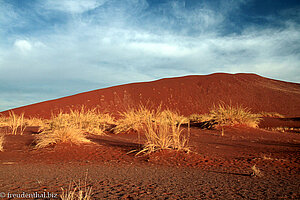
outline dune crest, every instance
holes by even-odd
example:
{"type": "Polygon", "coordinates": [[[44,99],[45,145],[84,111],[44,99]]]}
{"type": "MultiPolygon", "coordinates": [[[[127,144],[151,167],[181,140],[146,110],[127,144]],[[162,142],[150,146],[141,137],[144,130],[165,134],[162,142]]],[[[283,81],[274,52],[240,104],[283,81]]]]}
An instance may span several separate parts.
{"type": "MultiPolygon", "coordinates": [[[[189,115],[195,113],[206,113],[215,105],[221,103],[244,106],[250,109],[254,112],[276,112],[284,115],[288,117],[300,117],[300,84],[280,81],[262,77],[255,74],[248,74],[242,73],[236,74],[216,73],[208,75],[195,75],[172,78],[166,78],[150,82],[134,83],[95,90],[53,100],[46,101],[30,105],[12,109],[17,114],[24,112],[26,117],[41,117],[46,118],[50,117],[52,112],[57,112],[60,110],[67,110],[81,107],[83,105],[89,108],[98,107],[101,111],[108,112],[115,114],[128,108],[141,104],[157,107],[161,104],[165,107],[179,111],[182,115],[189,115]]],[[[4,111],[3,114],[8,114],[8,111],[4,111]]]]}

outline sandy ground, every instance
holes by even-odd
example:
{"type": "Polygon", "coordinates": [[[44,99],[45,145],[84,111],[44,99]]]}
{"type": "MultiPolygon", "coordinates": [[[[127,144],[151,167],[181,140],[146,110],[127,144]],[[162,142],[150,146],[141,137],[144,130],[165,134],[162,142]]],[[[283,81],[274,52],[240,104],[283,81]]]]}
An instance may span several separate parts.
{"type": "Polygon", "coordinates": [[[95,143],[79,145],[62,144],[41,149],[34,149],[33,142],[35,137],[34,128],[28,129],[24,135],[6,135],[5,151],[0,153],[0,195],[11,193],[40,193],[47,192],[55,194],[61,194],[61,187],[67,189],[72,181],[84,183],[87,176],[87,185],[92,187],[93,199],[228,199],[300,199],[300,194],[299,190],[300,186],[299,176],[300,162],[300,135],[296,133],[283,133],[243,127],[225,127],[225,135],[221,136],[220,130],[203,130],[195,128],[191,129],[190,145],[192,152],[188,153],[172,151],[162,151],[146,156],[137,156],[133,153],[128,154],[129,151],[140,148],[143,138],[139,139],[137,133],[102,136],[88,136],[95,143]],[[262,177],[254,176],[251,168],[255,165],[261,171],[262,177]]]}

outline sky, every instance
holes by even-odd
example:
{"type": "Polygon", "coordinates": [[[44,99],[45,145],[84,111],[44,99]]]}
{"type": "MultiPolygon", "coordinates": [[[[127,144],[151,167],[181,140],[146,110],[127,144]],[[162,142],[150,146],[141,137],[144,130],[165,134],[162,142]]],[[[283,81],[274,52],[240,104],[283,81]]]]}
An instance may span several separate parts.
{"type": "Polygon", "coordinates": [[[300,83],[300,0],[136,0],[0,0],[0,111],[12,108],[101,88],[128,83],[156,80],[162,78],[197,74],[202,75],[218,72],[237,73],[255,73],[265,77],[292,82],[300,83]]]}

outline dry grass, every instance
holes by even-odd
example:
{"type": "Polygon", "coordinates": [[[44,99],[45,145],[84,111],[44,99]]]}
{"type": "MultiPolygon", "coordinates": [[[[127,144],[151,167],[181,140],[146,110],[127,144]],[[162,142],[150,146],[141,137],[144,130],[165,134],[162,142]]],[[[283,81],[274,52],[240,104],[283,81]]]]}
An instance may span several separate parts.
{"type": "Polygon", "coordinates": [[[261,170],[257,168],[256,165],[252,166],[251,168],[253,172],[252,174],[253,176],[262,177],[263,175],[264,174],[260,171],[261,170]]]}
{"type": "Polygon", "coordinates": [[[142,131],[145,127],[147,121],[158,122],[162,120],[166,121],[168,123],[172,123],[176,124],[181,123],[188,123],[189,121],[188,119],[182,116],[176,112],[169,110],[161,110],[161,106],[155,109],[149,109],[144,106],[140,106],[137,108],[132,108],[125,112],[121,113],[121,117],[122,118],[117,121],[117,125],[114,129],[114,132],[118,134],[118,133],[127,132],[131,130],[138,131],[136,132],[142,131]]]}
{"type": "Polygon", "coordinates": [[[267,128],[266,129],[266,130],[279,132],[283,133],[290,132],[300,133],[300,128],[294,127],[269,127],[267,128]]]}
{"type": "Polygon", "coordinates": [[[48,121],[48,120],[40,118],[36,118],[33,117],[29,118],[25,118],[25,122],[27,126],[38,126],[42,127],[46,126],[46,125],[48,121]]]}
{"type": "Polygon", "coordinates": [[[145,131],[145,135],[147,140],[143,149],[137,154],[144,153],[150,153],[154,152],[158,150],[169,149],[189,151],[188,145],[189,135],[189,129],[187,134],[183,134],[183,129],[180,128],[185,119],[182,119],[179,123],[177,120],[176,115],[168,115],[162,114],[153,121],[151,117],[146,118],[145,131]]]}
{"type": "Polygon", "coordinates": [[[212,120],[212,116],[209,114],[193,114],[191,115],[190,115],[188,119],[192,122],[199,123],[208,121],[212,120]]]}
{"type": "Polygon", "coordinates": [[[4,142],[5,140],[5,136],[2,134],[0,134],[0,152],[4,150],[3,147],[4,142]]]}
{"type": "Polygon", "coordinates": [[[154,119],[155,114],[153,110],[150,110],[148,109],[144,106],[140,106],[137,108],[132,108],[122,113],[121,114],[121,118],[117,121],[117,125],[114,129],[114,131],[116,134],[124,132],[127,132],[131,130],[138,131],[142,130],[147,118],[151,118],[151,120],[154,119]]]}
{"type": "Polygon", "coordinates": [[[53,115],[51,119],[46,123],[45,122],[41,128],[41,129],[45,131],[50,132],[53,130],[61,129],[66,127],[70,127],[74,129],[83,130],[81,131],[86,132],[97,135],[105,135],[104,131],[108,128],[110,124],[114,124],[115,122],[114,118],[111,116],[112,115],[99,113],[96,109],[89,110],[82,107],[81,110],[70,110],[70,112],[69,113],[65,113],[61,112],[57,115],[53,115]]]}
{"type": "Polygon", "coordinates": [[[220,104],[219,106],[215,106],[210,112],[210,114],[211,118],[215,120],[220,126],[226,126],[243,125],[254,128],[257,127],[261,119],[259,114],[255,114],[251,113],[249,109],[238,106],[235,107],[230,105],[224,105],[220,104]]]}
{"type": "Polygon", "coordinates": [[[281,114],[274,112],[262,112],[260,113],[261,117],[266,117],[281,118],[285,118],[285,116],[281,114]]]}
{"type": "Polygon", "coordinates": [[[27,126],[24,119],[24,113],[23,113],[20,115],[15,114],[13,111],[10,111],[9,113],[9,117],[3,117],[1,121],[2,121],[1,125],[3,126],[7,126],[9,127],[11,131],[10,134],[14,134],[14,135],[18,134],[18,133],[22,135],[27,126]]]}
{"type": "Polygon", "coordinates": [[[87,139],[82,130],[71,127],[62,127],[49,131],[45,131],[37,136],[36,141],[36,147],[38,148],[42,148],[52,144],[63,143],[72,143],[76,144],[85,143],[90,143],[91,141],[87,139]]]}
{"type": "Polygon", "coordinates": [[[115,123],[113,118],[108,114],[103,114],[96,111],[96,109],[89,110],[82,107],[81,110],[72,110],[68,113],[61,112],[57,115],[53,115],[51,119],[46,122],[42,120],[41,123],[43,123],[42,128],[41,126],[42,133],[37,136],[36,141],[37,144],[36,147],[39,148],[45,147],[52,144],[63,143],[73,143],[78,144],[83,143],[87,143],[92,142],[86,138],[85,133],[89,133],[99,135],[104,135],[104,132],[109,124],[115,123]]]}
{"type": "Polygon", "coordinates": [[[60,188],[62,189],[62,193],[60,196],[61,199],[64,200],[90,200],[92,195],[92,188],[91,186],[87,186],[87,182],[86,179],[83,186],[81,186],[80,180],[78,184],[74,182],[72,183],[70,183],[69,188],[65,190],[64,188],[60,188]]]}

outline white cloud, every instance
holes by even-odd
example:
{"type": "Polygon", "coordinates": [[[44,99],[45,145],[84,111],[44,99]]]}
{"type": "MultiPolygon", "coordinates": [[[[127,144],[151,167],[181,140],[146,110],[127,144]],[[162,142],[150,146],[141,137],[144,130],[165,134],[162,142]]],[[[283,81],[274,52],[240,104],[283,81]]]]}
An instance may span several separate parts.
{"type": "Polygon", "coordinates": [[[29,41],[25,40],[16,40],[14,44],[15,47],[22,52],[25,53],[28,51],[32,50],[32,45],[29,41]]]}
{"type": "MultiPolygon", "coordinates": [[[[86,1],[49,1],[44,4],[52,15],[51,9],[65,12],[76,13],[66,24],[60,24],[58,28],[30,35],[19,33],[6,38],[9,42],[4,43],[3,36],[0,40],[4,46],[0,46],[0,80],[4,83],[11,83],[11,87],[19,88],[23,92],[25,86],[28,91],[40,89],[34,94],[29,93],[27,99],[34,101],[40,100],[35,95],[45,90],[48,94],[43,94],[46,99],[102,87],[140,81],[146,81],[164,77],[179,76],[190,74],[206,74],[219,71],[230,72],[253,72],[269,77],[290,81],[299,82],[300,78],[300,29],[298,25],[289,21],[282,29],[270,28],[258,28],[254,26],[246,29],[239,35],[220,36],[216,30],[223,22],[225,15],[232,8],[226,8],[224,12],[217,13],[206,7],[194,10],[190,13],[183,9],[179,3],[175,3],[168,8],[168,3],[163,8],[165,12],[172,12],[174,17],[181,22],[180,27],[173,29],[158,20],[161,19],[138,14],[148,7],[145,1],[137,0],[135,5],[133,1],[123,1],[112,9],[106,8],[88,17],[79,14],[95,8],[105,2],[92,0],[86,1]],[[187,34],[193,25],[198,30],[197,34],[187,34]],[[15,80],[20,80],[23,84],[18,84],[15,80]],[[144,21],[138,21],[141,19],[149,19],[144,21]],[[51,94],[48,90],[55,91],[51,94]]],[[[8,107],[7,101],[0,97],[1,101],[8,107]]],[[[168,20],[167,16],[160,20],[168,20]]],[[[175,19],[171,22],[176,26],[175,19]]],[[[109,1],[112,5],[114,1],[109,1]]],[[[8,100],[10,95],[6,95],[8,100]]]]}
{"type": "Polygon", "coordinates": [[[100,6],[106,2],[108,0],[57,0],[59,1],[53,0],[47,0],[44,2],[42,2],[45,9],[63,11],[61,12],[80,13],[97,8],[99,6],[100,6]]]}

